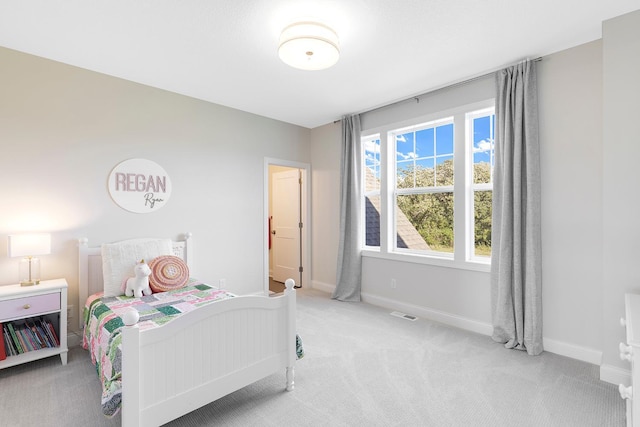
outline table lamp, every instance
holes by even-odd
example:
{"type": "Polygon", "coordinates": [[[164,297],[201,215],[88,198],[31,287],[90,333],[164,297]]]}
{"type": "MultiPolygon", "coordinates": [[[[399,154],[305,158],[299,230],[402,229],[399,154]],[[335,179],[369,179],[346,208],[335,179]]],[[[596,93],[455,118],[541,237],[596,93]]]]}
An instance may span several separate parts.
{"type": "Polygon", "coordinates": [[[47,233],[38,233],[36,234],[26,234],[12,235],[8,236],[8,253],[9,257],[23,257],[20,264],[19,275],[20,286],[28,286],[40,284],[40,261],[35,255],[41,255],[50,254],[51,250],[51,235],[47,233]]]}

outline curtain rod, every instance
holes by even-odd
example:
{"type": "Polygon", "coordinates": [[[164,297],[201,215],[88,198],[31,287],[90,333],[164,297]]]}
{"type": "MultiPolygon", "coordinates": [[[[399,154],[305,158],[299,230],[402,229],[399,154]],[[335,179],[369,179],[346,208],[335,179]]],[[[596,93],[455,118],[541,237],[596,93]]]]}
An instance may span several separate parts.
{"type": "MultiPolygon", "coordinates": [[[[457,82],[444,86],[433,89],[426,92],[387,104],[367,110],[359,112],[353,114],[362,114],[367,113],[386,108],[406,102],[411,100],[415,100],[418,104],[420,102],[420,98],[424,96],[435,92],[440,90],[447,89],[455,87],[472,82],[479,79],[484,78],[500,70],[507,68],[508,67],[502,67],[493,71],[457,82]]],[[[533,62],[537,62],[542,61],[543,57],[538,57],[531,60],[533,62]]],[[[525,62],[528,60],[522,60],[517,63],[512,65],[517,65],[525,62]]],[[[338,119],[333,122],[333,124],[341,122],[341,119],[338,119]]]]}

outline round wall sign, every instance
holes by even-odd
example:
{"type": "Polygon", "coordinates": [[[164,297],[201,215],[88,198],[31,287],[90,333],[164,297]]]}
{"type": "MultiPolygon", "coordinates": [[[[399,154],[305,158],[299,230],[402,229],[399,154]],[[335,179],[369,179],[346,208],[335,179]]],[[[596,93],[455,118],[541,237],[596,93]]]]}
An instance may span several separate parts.
{"type": "Polygon", "coordinates": [[[136,213],[148,213],[158,210],[166,204],[171,194],[171,180],[163,168],[155,162],[144,159],[130,159],[120,163],[111,171],[108,181],[108,187],[111,198],[123,209],[136,213]]]}

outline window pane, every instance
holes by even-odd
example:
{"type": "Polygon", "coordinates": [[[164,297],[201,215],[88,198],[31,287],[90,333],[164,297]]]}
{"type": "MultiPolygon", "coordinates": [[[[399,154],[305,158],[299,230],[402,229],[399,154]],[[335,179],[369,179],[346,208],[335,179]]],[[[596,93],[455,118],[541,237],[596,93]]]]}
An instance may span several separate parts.
{"type": "Polygon", "coordinates": [[[454,147],[453,136],[453,124],[449,124],[445,125],[436,127],[436,155],[452,155],[454,152],[453,145],[454,147]]]}
{"type": "Polygon", "coordinates": [[[492,191],[474,191],[474,247],[476,256],[491,256],[491,230],[492,208],[492,191]]]}
{"type": "Polygon", "coordinates": [[[453,185],[454,173],[454,167],[453,156],[447,156],[445,157],[440,157],[437,159],[436,174],[436,186],[446,186],[453,185]]]}
{"type": "Polygon", "coordinates": [[[434,158],[428,158],[426,159],[421,159],[416,161],[415,176],[415,187],[432,187],[435,185],[434,166],[434,158]]]}
{"type": "Polygon", "coordinates": [[[396,224],[398,243],[398,247],[405,247],[409,249],[428,250],[453,253],[453,192],[410,195],[397,195],[396,224]]]}
{"type": "Polygon", "coordinates": [[[475,162],[475,155],[474,155],[473,176],[473,181],[475,184],[484,183],[491,183],[491,168],[489,162],[475,162]]]}
{"type": "Polygon", "coordinates": [[[363,145],[365,160],[365,192],[375,191],[380,189],[380,141],[377,137],[376,139],[369,139],[364,141],[364,147],[363,145]]]}
{"type": "Polygon", "coordinates": [[[396,177],[396,184],[397,188],[414,188],[415,184],[414,164],[412,160],[410,161],[397,162],[396,177]]]}
{"type": "Polygon", "coordinates": [[[494,114],[473,119],[473,173],[473,183],[491,183],[492,170],[494,161],[494,114]]]}
{"type": "Polygon", "coordinates": [[[476,118],[473,121],[473,136],[474,146],[478,143],[482,141],[489,141],[493,139],[493,116],[486,116],[482,117],[476,118]]]}
{"type": "Polygon", "coordinates": [[[377,196],[365,197],[365,242],[367,246],[380,247],[380,195],[375,195],[377,196]]]}
{"type": "Polygon", "coordinates": [[[419,157],[430,157],[434,156],[434,128],[429,128],[416,132],[416,155],[419,157]]]}
{"type": "Polygon", "coordinates": [[[411,132],[403,134],[396,136],[396,158],[398,161],[407,160],[415,158],[414,136],[415,135],[411,132]]]}

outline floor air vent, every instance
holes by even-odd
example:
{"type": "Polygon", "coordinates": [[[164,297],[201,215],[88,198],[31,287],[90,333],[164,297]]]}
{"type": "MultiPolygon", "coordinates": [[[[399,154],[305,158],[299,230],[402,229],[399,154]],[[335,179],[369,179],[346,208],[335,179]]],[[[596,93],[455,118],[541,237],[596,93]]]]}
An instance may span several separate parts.
{"type": "Polygon", "coordinates": [[[395,311],[390,313],[393,316],[401,318],[412,321],[414,321],[418,319],[416,316],[411,315],[400,312],[395,311]]]}

